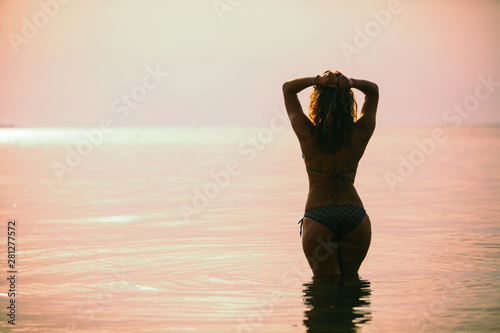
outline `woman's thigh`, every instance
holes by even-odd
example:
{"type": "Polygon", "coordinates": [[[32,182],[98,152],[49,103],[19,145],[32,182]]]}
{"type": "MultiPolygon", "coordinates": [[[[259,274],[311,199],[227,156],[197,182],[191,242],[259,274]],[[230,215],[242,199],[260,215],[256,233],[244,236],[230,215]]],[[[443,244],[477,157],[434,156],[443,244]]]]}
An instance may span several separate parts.
{"type": "Polygon", "coordinates": [[[357,273],[368,251],[371,240],[371,222],[368,215],[366,215],[361,223],[352,231],[348,234],[342,237],[340,241],[339,254],[339,263],[342,274],[357,273]]]}
{"type": "Polygon", "coordinates": [[[339,263],[339,243],[334,233],[330,229],[315,221],[309,218],[305,217],[303,221],[302,244],[305,255],[313,272],[314,275],[336,275],[341,274],[339,263]]]}

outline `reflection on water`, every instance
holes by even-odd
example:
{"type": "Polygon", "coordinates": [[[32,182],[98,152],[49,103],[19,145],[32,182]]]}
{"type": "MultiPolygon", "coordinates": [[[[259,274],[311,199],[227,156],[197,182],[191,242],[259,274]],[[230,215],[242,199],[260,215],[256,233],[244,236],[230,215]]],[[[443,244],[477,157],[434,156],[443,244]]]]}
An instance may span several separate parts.
{"type": "Polygon", "coordinates": [[[310,282],[302,284],[305,288],[303,292],[304,303],[307,309],[304,312],[304,318],[303,323],[307,328],[307,332],[356,332],[363,325],[371,321],[372,317],[370,306],[370,300],[371,290],[369,281],[361,279],[357,276],[346,277],[342,276],[314,276],[310,282]]]}

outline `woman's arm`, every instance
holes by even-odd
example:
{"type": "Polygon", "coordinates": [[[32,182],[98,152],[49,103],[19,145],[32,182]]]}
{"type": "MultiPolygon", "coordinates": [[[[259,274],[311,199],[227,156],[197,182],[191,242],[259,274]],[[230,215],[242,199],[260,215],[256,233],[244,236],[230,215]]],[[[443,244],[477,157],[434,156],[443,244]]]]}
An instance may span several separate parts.
{"type": "Polygon", "coordinates": [[[288,81],[283,84],[283,92],[286,93],[296,94],[305,89],[313,85],[318,85],[334,87],[337,85],[337,78],[332,72],[328,71],[322,75],[318,75],[315,77],[310,77],[300,78],[288,81]]]}
{"type": "Polygon", "coordinates": [[[361,111],[361,115],[357,123],[359,127],[365,129],[367,134],[366,137],[368,139],[370,138],[375,128],[376,122],[376,114],[378,105],[379,97],[379,92],[377,84],[366,80],[354,79],[350,79],[339,77],[339,86],[346,85],[359,90],[365,95],[365,100],[362,107],[361,111]]]}
{"type": "Polygon", "coordinates": [[[286,93],[293,94],[297,94],[301,91],[317,83],[315,82],[317,78],[317,77],[306,77],[302,78],[299,78],[288,81],[283,84],[283,93],[286,94],[286,93]]]}
{"type": "Polygon", "coordinates": [[[337,86],[337,77],[332,72],[328,71],[322,75],[318,75],[315,77],[309,77],[299,78],[285,82],[282,86],[286,110],[292,125],[292,127],[299,139],[306,138],[309,134],[309,128],[313,125],[309,119],[304,113],[297,95],[301,91],[313,85],[333,86],[337,86]]]}
{"type": "Polygon", "coordinates": [[[351,87],[359,90],[367,96],[371,96],[378,95],[378,86],[374,83],[370,81],[357,79],[350,79],[351,83],[351,87]]]}

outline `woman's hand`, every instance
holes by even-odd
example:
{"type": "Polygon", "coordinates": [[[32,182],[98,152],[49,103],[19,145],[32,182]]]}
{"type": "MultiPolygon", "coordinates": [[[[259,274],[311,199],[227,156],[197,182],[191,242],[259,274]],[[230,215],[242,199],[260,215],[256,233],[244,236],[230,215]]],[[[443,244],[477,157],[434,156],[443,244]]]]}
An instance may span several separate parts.
{"type": "Polygon", "coordinates": [[[338,85],[339,89],[350,89],[353,87],[353,83],[352,79],[348,78],[342,74],[339,73],[338,80],[338,85]]]}
{"type": "Polygon", "coordinates": [[[328,87],[337,87],[338,81],[338,79],[336,75],[330,71],[325,71],[322,75],[318,75],[314,81],[315,84],[318,85],[328,87]]]}

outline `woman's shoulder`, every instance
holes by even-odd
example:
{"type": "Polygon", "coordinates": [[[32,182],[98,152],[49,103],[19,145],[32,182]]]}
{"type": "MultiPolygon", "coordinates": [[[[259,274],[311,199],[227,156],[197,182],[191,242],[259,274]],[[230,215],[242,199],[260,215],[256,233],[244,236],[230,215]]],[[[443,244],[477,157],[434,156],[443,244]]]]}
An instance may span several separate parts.
{"type": "Polygon", "coordinates": [[[375,120],[369,117],[363,116],[357,120],[354,124],[353,129],[353,138],[357,139],[361,139],[363,141],[368,141],[371,137],[375,129],[376,124],[375,120]]]}

